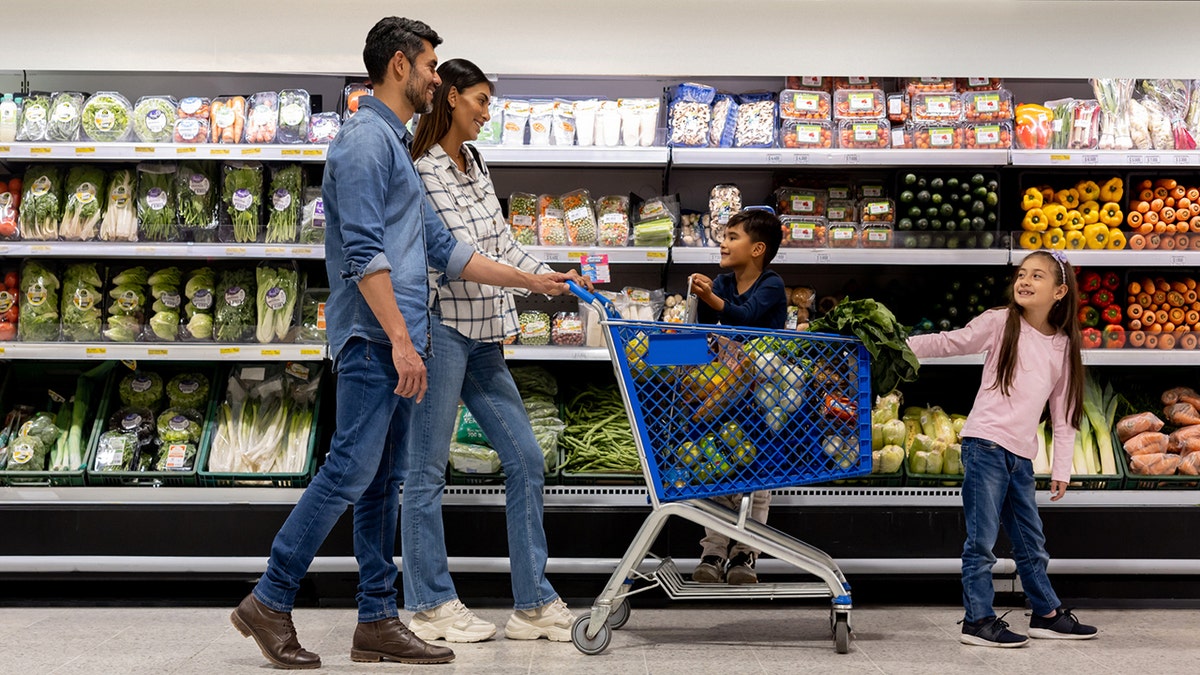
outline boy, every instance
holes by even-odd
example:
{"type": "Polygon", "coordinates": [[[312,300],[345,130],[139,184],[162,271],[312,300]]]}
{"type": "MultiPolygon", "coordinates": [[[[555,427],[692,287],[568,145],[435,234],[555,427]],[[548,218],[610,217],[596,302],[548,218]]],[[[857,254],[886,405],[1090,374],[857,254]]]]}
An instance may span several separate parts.
{"type": "MultiPolygon", "coordinates": [[[[788,302],[781,276],[765,268],[775,256],[782,241],[782,224],[769,210],[742,210],[729,220],[721,251],[720,266],[731,271],[711,279],[699,274],[691,275],[691,288],[700,302],[698,317],[699,323],[715,323],[753,328],[784,329],[788,302]]],[[[706,528],[706,536],[700,541],[703,549],[701,563],[693,570],[692,578],[695,582],[741,584],[757,583],[755,564],[759,551],[737,542],[732,542],[724,535],[706,528]]],[[[771,492],[765,490],[752,493],[750,517],[759,522],[766,524],[771,492]]],[[[712,497],[716,502],[735,510],[739,510],[742,494],[712,497]]]]}

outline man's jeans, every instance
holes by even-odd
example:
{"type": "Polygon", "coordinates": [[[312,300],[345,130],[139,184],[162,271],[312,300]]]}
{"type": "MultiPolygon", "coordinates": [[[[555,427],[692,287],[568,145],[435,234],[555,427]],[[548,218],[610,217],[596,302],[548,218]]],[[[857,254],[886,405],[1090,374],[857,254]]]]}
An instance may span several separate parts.
{"type": "Polygon", "coordinates": [[[327,458],[278,533],[272,545],[268,569],[252,592],[264,605],[276,611],[290,612],[301,580],[317,551],[348,506],[354,504],[354,551],[359,565],[358,620],[363,623],[398,616],[395,583],[397,569],[393,560],[397,527],[400,487],[403,482],[405,444],[413,402],[393,394],[398,380],[390,345],[352,337],[339,355],[336,364],[337,375],[336,427],[327,458]]]}
{"type": "Polygon", "coordinates": [[[415,406],[407,455],[408,464],[401,516],[401,531],[405,609],[416,612],[431,609],[458,597],[449,573],[441,509],[450,442],[461,397],[500,457],[505,474],[507,529],[514,604],[515,609],[533,609],[547,604],[559,597],[544,575],[548,551],[543,525],[544,456],[535,438],[518,391],[504,360],[501,345],[474,341],[442,324],[435,312],[432,322],[432,355],[426,362],[430,387],[423,402],[415,406]]]}
{"type": "Polygon", "coordinates": [[[1046,572],[1049,559],[1035,499],[1035,485],[1031,461],[1015,455],[992,441],[968,437],[962,441],[962,458],[965,469],[962,493],[967,533],[962,559],[963,600],[967,621],[972,622],[995,616],[992,605],[994,597],[992,568],[996,560],[993,550],[1001,523],[1012,542],[1012,551],[1025,593],[1030,600],[1033,611],[1041,616],[1054,612],[1061,604],[1050,583],[1046,572]]]}

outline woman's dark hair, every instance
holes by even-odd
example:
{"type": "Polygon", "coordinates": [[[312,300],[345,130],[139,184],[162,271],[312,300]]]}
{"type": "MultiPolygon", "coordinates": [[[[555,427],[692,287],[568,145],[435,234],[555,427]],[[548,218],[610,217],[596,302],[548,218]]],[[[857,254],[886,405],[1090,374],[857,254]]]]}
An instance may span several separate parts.
{"type": "MultiPolygon", "coordinates": [[[[1078,316],[1079,295],[1075,273],[1069,264],[1064,263],[1045,250],[1036,250],[1027,257],[1041,257],[1048,260],[1057,285],[1066,285],[1067,293],[1053,305],[1048,316],[1050,326],[1063,332],[1069,340],[1068,352],[1069,370],[1064,374],[1068,379],[1066,418],[1075,429],[1080,428],[1085,374],[1081,358],[1081,331],[1078,316]]],[[[1004,395],[1008,396],[1014,380],[1017,363],[1018,340],[1021,328],[1020,322],[1023,311],[1013,297],[1008,304],[1005,326],[997,359],[997,376],[992,388],[998,388],[1004,395]]],[[[1015,286],[1015,280],[1009,287],[1010,296],[1015,286]]]]}
{"type": "Polygon", "coordinates": [[[415,160],[420,158],[449,132],[452,124],[452,113],[448,99],[451,88],[455,89],[460,96],[468,89],[479,84],[487,83],[490,93],[494,91],[493,85],[480,68],[467,59],[452,59],[440,65],[437,70],[441,83],[434,93],[431,112],[420,116],[411,147],[411,156],[415,160]]]}
{"type": "Polygon", "coordinates": [[[377,85],[383,82],[388,66],[397,51],[403,53],[411,65],[415,65],[416,58],[425,50],[425,40],[435,47],[441,44],[442,40],[434,30],[421,21],[392,16],[383,18],[375,24],[367,36],[363,52],[363,60],[371,82],[377,85]]]}
{"type": "Polygon", "coordinates": [[[782,242],[782,224],[778,217],[767,211],[756,209],[747,209],[734,214],[727,223],[727,229],[738,226],[746,233],[752,243],[764,243],[766,248],[763,262],[764,266],[770,263],[775,257],[782,242]]]}

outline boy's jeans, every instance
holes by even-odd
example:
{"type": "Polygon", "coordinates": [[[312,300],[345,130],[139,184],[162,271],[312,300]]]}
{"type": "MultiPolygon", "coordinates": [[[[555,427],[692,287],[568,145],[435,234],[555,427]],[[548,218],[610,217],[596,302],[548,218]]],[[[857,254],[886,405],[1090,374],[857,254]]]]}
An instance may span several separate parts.
{"type": "Polygon", "coordinates": [[[1045,550],[1045,541],[1035,499],[1035,487],[1031,461],[1009,452],[994,442],[968,437],[962,441],[962,456],[965,472],[962,494],[967,533],[962,559],[963,602],[968,623],[995,616],[992,605],[994,594],[992,568],[996,560],[993,550],[1002,523],[1012,543],[1012,551],[1025,593],[1029,598],[1034,612],[1041,616],[1054,612],[1061,604],[1051,585],[1046,572],[1049,556],[1045,550]]]}

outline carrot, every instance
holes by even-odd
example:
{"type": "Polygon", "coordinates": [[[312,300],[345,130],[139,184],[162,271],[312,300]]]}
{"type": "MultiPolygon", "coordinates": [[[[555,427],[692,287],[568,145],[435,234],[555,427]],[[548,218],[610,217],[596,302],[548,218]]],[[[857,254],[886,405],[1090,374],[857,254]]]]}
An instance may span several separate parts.
{"type": "Polygon", "coordinates": [[[1161,285],[1156,283],[1156,289],[1152,296],[1153,303],[1157,305],[1162,305],[1166,303],[1166,295],[1167,293],[1165,284],[1161,285]]]}
{"type": "Polygon", "coordinates": [[[1172,324],[1178,325],[1184,322],[1185,316],[1184,310],[1178,307],[1176,307],[1169,310],[1168,314],[1169,316],[1169,322],[1172,324]]]}
{"type": "Polygon", "coordinates": [[[1177,468],[1178,474],[1195,476],[1200,474],[1200,452],[1197,452],[1192,446],[1188,449],[1186,454],[1181,455],[1181,460],[1177,468]]]}
{"type": "MultiPolygon", "coordinates": [[[[1189,232],[1191,228],[1189,222],[1185,220],[1179,220],[1175,225],[1177,233],[1185,233],[1189,232]]],[[[1186,248],[1191,245],[1185,236],[1185,241],[1178,248],[1186,248]]]]}
{"type": "Polygon", "coordinates": [[[1182,461],[1181,456],[1167,453],[1155,453],[1134,456],[1130,456],[1130,472],[1141,475],[1173,475],[1182,461]]]}
{"type": "Polygon", "coordinates": [[[1184,394],[1179,397],[1179,403],[1185,403],[1196,409],[1200,404],[1200,395],[1190,395],[1184,394]]]}
{"type": "Polygon", "coordinates": [[[1163,178],[1155,181],[1156,188],[1160,187],[1165,189],[1170,190],[1174,189],[1177,185],[1177,181],[1173,179],[1169,178],[1163,178]]]}
{"type": "Polygon", "coordinates": [[[1200,189],[1194,187],[1192,188],[1188,188],[1186,195],[1188,199],[1194,202],[1200,200],[1200,189]]]}
{"type": "Polygon", "coordinates": [[[1127,416],[1118,421],[1115,427],[1118,438],[1123,444],[1130,439],[1146,432],[1159,432],[1165,424],[1154,413],[1144,412],[1127,416]]]}
{"type": "Polygon", "coordinates": [[[1140,330],[1142,327],[1142,322],[1137,319],[1131,319],[1128,323],[1129,330],[1140,330]]]}
{"type": "Polygon", "coordinates": [[[1160,213],[1160,217],[1162,221],[1169,223],[1175,222],[1175,209],[1170,206],[1164,206],[1160,213]]]}
{"type": "Polygon", "coordinates": [[[1149,189],[1139,191],[1139,199],[1149,207],[1148,203],[1154,199],[1154,195],[1153,190],[1149,189]]]}
{"type": "Polygon", "coordinates": [[[1192,202],[1188,198],[1184,197],[1177,200],[1176,206],[1177,210],[1189,209],[1192,202]]]}
{"type": "Polygon", "coordinates": [[[1164,337],[1175,332],[1175,324],[1169,321],[1162,325],[1162,332],[1164,337]]]}
{"type": "Polygon", "coordinates": [[[1194,310],[1188,309],[1185,314],[1185,319],[1187,324],[1192,325],[1200,323],[1200,312],[1194,310]]]}
{"type": "Polygon", "coordinates": [[[1160,248],[1161,234],[1156,231],[1156,232],[1152,234],[1147,237],[1147,248],[1152,250],[1156,250],[1160,248]]]}
{"type": "Polygon", "coordinates": [[[1200,394],[1190,387],[1176,386],[1163,392],[1160,397],[1160,401],[1165,405],[1172,405],[1179,402],[1181,398],[1185,397],[1194,398],[1200,398],[1200,394]]]}
{"type": "Polygon", "coordinates": [[[1162,197],[1158,197],[1156,193],[1156,198],[1150,202],[1150,211],[1156,212],[1161,211],[1164,206],[1164,202],[1162,197]]]}
{"type": "Polygon", "coordinates": [[[1185,293],[1188,289],[1186,285],[1183,281],[1172,281],[1170,285],[1171,290],[1180,293],[1185,293]]]}
{"type": "Polygon", "coordinates": [[[1126,215],[1127,224],[1132,228],[1137,228],[1142,224],[1143,218],[1141,213],[1135,210],[1126,215]]]}
{"type": "Polygon", "coordinates": [[[1171,191],[1171,197],[1177,200],[1186,197],[1186,189],[1182,186],[1176,185],[1171,191]]]}
{"type": "Polygon", "coordinates": [[[1132,319],[1140,319],[1143,313],[1143,309],[1139,304],[1134,303],[1134,304],[1129,305],[1126,311],[1127,316],[1132,319]]]}
{"type": "Polygon", "coordinates": [[[1123,448],[1128,455],[1133,456],[1147,454],[1166,453],[1169,445],[1169,437],[1159,431],[1143,431],[1123,442],[1123,448]]]}
{"type": "Polygon", "coordinates": [[[1170,208],[1175,206],[1175,199],[1172,197],[1168,197],[1164,202],[1164,208],[1170,208]]]}
{"type": "Polygon", "coordinates": [[[1135,295],[1141,292],[1142,288],[1140,283],[1136,281],[1131,281],[1128,286],[1128,291],[1131,295],[1135,295]]]}
{"type": "Polygon", "coordinates": [[[1187,426],[1196,424],[1200,424],[1200,414],[1192,405],[1182,402],[1169,405],[1164,408],[1165,421],[1175,426],[1187,426]]]}
{"type": "Polygon", "coordinates": [[[1152,303],[1152,297],[1148,292],[1144,292],[1137,295],[1137,303],[1143,307],[1149,307],[1152,303]]]}
{"type": "Polygon", "coordinates": [[[1184,292],[1184,301],[1190,303],[1195,304],[1200,296],[1195,289],[1189,289],[1184,292]]]}
{"type": "Polygon", "coordinates": [[[1168,441],[1168,447],[1167,452],[1183,454],[1190,454],[1196,451],[1195,447],[1189,452],[1183,452],[1184,447],[1189,445],[1194,446],[1196,441],[1200,441],[1200,426],[1192,426],[1188,427],[1183,427],[1170,434],[1168,441]]]}
{"type": "MultiPolygon", "coordinates": [[[[1200,250],[1200,234],[1192,234],[1191,239],[1191,250],[1200,250]]],[[[1200,223],[1195,222],[1198,219],[1193,219],[1193,222],[1189,225],[1190,229],[1193,233],[1200,232],[1200,223]]]]}
{"type": "MultiPolygon", "coordinates": [[[[1165,226],[1165,230],[1164,234],[1168,235],[1169,238],[1173,238],[1173,235],[1177,234],[1177,229],[1174,223],[1167,223],[1165,226]]],[[[1174,247],[1174,241],[1168,246],[1163,247],[1173,249],[1174,247]]]]}
{"type": "MultiPolygon", "coordinates": [[[[1174,334],[1171,332],[1162,332],[1159,337],[1158,348],[1164,350],[1170,350],[1174,348],[1176,340],[1174,334]]],[[[1196,416],[1197,423],[1200,423],[1200,415],[1196,416]]]]}
{"type": "Polygon", "coordinates": [[[1146,333],[1140,330],[1133,330],[1129,336],[1129,342],[1132,347],[1137,348],[1143,347],[1146,342],[1146,333]]]}
{"type": "Polygon", "coordinates": [[[1147,189],[1151,189],[1154,185],[1150,179],[1144,179],[1139,185],[1139,189],[1143,190],[1147,189]]]}
{"type": "Polygon", "coordinates": [[[1158,223],[1160,219],[1159,214],[1157,210],[1153,210],[1148,212],[1143,215],[1144,222],[1148,223],[1152,225],[1158,223]]]}
{"type": "Polygon", "coordinates": [[[1157,324],[1166,324],[1169,319],[1169,315],[1168,311],[1164,309],[1161,309],[1156,312],[1155,319],[1157,324]]]}
{"type": "Polygon", "coordinates": [[[1196,288],[1197,284],[1195,278],[1186,278],[1184,282],[1188,289],[1191,290],[1196,288]]]}

